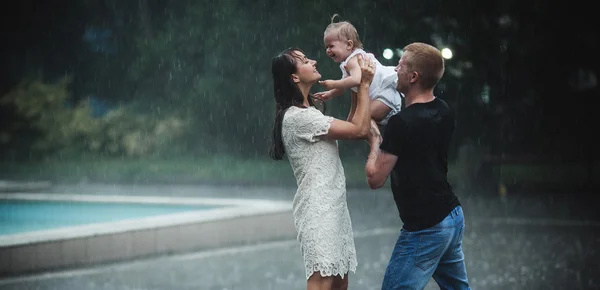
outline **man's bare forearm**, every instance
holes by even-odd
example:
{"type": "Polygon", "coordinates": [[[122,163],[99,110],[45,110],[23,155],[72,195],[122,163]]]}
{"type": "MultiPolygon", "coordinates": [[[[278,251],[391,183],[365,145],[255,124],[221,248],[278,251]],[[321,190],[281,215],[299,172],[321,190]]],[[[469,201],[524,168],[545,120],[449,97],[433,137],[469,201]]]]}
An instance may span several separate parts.
{"type": "Polygon", "coordinates": [[[375,166],[377,158],[380,152],[380,147],[379,149],[380,144],[378,140],[372,140],[370,143],[370,151],[367,159],[367,163],[366,165],[367,169],[372,169],[366,171],[369,172],[373,172],[371,171],[376,170],[376,166],[375,166]]]}
{"type": "Polygon", "coordinates": [[[379,140],[376,140],[373,138],[370,143],[370,150],[365,167],[366,177],[367,175],[367,181],[371,189],[376,189],[381,187],[384,185],[387,178],[387,174],[383,179],[380,175],[382,174],[381,170],[377,165],[377,160],[380,156],[380,150],[379,146],[380,146],[379,140]]]}

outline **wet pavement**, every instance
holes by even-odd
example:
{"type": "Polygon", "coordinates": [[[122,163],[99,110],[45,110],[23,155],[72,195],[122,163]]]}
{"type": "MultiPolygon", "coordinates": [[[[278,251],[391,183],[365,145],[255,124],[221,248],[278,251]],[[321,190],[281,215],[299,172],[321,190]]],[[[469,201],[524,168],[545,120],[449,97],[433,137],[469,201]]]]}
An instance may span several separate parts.
{"type": "MultiPolygon", "coordinates": [[[[493,195],[461,197],[467,225],[463,242],[471,289],[600,289],[600,222],[597,199],[583,194],[536,194],[510,193],[506,200],[493,195]]],[[[304,271],[299,249],[293,237],[285,240],[146,259],[116,264],[106,265],[0,280],[0,289],[13,290],[57,290],[110,289],[118,290],[199,289],[206,290],[305,289],[304,271]]],[[[401,226],[390,190],[350,189],[347,195],[354,229],[359,265],[356,273],[350,273],[350,289],[379,289],[387,263],[401,226]]],[[[266,198],[292,201],[294,188],[260,188],[238,187],[182,186],[174,187],[81,185],[77,186],[53,186],[52,192],[74,194],[125,194],[173,196],[266,198]]],[[[425,289],[439,289],[432,280],[425,289]]]]}

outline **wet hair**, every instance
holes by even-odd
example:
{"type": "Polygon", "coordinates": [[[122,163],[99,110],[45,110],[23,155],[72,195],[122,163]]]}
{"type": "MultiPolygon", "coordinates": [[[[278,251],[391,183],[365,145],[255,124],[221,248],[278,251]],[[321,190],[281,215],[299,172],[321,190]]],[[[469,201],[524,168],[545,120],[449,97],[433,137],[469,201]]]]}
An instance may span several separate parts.
{"type": "Polygon", "coordinates": [[[419,72],[421,85],[424,89],[430,89],[435,87],[441,78],[445,71],[444,64],[444,59],[441,53],[437,48],[425,43],[415,42],[404,47],[403,51],[412,53],[411,57],[406,59],[406,63],[408,70],[419,72]]]}
{"type": "MultiPolygon", "coordinates": [[[[285,152],[282,136],[282,123],[285,112],[290,106],[295,106],[304,108],[304,98],[301,91],[297,85],[292,79],[291,75],[297,72],[297,64],[300,60],[298,52],[305,53],[297,48],[288,48],[272,59],[272,66],[271,66],[274,88],[275,110],[276,110],[274,124],[272,131],[272,141],[269,151],[269,155],[273,160],[282,160],[285,152]]],[[[308,100],[310,106],[315,106],[315,99],[310,93],[308,100]]],[[[323,103],[323,107],[322,112],[326,111],[323,103]]]]}
{"type": "Polygon", "coordinates": [[[331,22],[326,28],[324,32],[324,37],[330,34],[336,33],[338,40],[342,41],[346,41],[351,40],[353,43],[354,48],[358,48],[362,49],[363,45],[359,37],[358,33],[356,29],[350,22],[346,21],[334,22],[336,16],[341,17],[337,14],[334,14],[331,18],[331,22]]]}

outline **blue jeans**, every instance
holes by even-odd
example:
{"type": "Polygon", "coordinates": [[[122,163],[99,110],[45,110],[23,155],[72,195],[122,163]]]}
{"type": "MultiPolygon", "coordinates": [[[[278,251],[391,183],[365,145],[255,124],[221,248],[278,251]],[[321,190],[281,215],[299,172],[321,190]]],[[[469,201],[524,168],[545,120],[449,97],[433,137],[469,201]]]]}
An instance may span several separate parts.
{"type": "Polygon", "coordinates": [[[441,289],[470,289],[468,281],[462,248],[462,241],[464,230],[464,218],[461,206],[456,206],[443,221],[432,227],[418,231],[410,232],[403,229],[397,241],[383,279],[382,290],[413,289],[424,289],[432,276],[441,289]]]}

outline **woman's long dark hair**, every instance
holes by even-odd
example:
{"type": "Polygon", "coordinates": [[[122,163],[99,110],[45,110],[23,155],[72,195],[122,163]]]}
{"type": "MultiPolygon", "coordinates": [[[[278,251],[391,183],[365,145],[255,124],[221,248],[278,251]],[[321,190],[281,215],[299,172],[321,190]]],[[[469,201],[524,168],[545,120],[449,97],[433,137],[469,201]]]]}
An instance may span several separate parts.
{"type": "MultiPolygon", "coordinates": [[[[272,59],[272,73],[274,88],[275,107],[276,111],[273,129],[271,146],[269,150],[269,155],[273,160],[282,160],[285,152],[282,136],[282,123],[285,112],[289,107],[294,106],[303,107],[304,98],[301,91],[292,79],[291,75],[296,73],[297,69],[296,65],[300,58],[294,53],[299,52],[305,53],[297,48],[288,48],[272,59]]],[[[310,106],[315,106],[313,98],[311,94],[308,100],[310,106]]]]}

